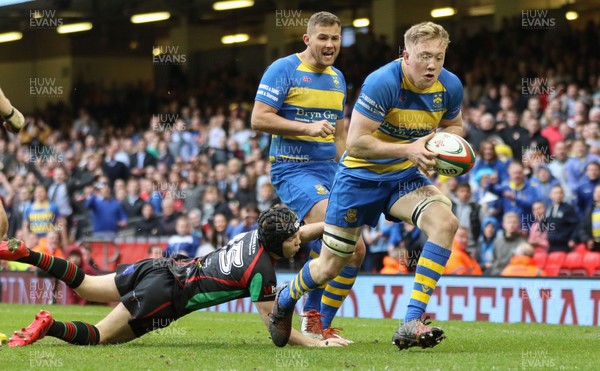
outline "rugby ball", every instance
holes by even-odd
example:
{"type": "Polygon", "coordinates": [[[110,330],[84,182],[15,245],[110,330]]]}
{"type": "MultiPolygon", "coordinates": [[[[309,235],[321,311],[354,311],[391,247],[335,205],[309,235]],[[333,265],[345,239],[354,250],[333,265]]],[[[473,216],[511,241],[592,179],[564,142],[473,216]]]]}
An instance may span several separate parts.
{"type": "Polygon", "coordinates": [[[426,144],[426,149],[438,154],[434,168],[435,172],[441,175],[451,177],[455,177],[463,175],[470,171],[473,167],[475,162],[475,155],[473,150],[469,143],[459,136],[455,134],[444,132],[437,132],[426,144]]]}

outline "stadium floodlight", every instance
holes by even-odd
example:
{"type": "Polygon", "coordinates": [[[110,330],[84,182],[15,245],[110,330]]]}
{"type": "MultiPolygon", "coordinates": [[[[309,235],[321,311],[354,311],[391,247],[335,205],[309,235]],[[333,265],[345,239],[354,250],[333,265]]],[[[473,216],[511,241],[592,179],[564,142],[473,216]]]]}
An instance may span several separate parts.
{"type": "Polygon", "coordinates": [[[23,35],[21,32],[14,31],[16,32],[12,32],[2,33],[0,35],[0,43],[7,42],[16,41],[21,39],[23,35]]]}
{"type": "Polygon", "coordinates": [[[236,34],[223,36],[221,39],[222,44],[228,44],[241,43],[245,42],[249,40],[249,34],[245,34],[241,33],[243,34],[236,34]]]}
{"type": "Polygon", "coordinates": [[[455,14],[456,14],[456,10],[454,8],[450,7],[445,7],[441,8],[436,8],[431,11],[431,16],[434,18],[438,18],[451,16],[455,14]]]}
{"type": "Polygon", "coordinates": [[[370,25],[370,21],[369,18],[356,18],[358,19],[354,19],[352,25],[356,28],[360,28],[367,27],[370,25]]]}
{"type": "Polygon", "coordinates": [[[81,23],[65,24],[61,25],[57,27],[57,31],[59,34],[63,34],[79,32],[91,30],[93,28],[93,24],[90,22],[79,22],[81,23]]]}
{"type": "Polygon", "coordinates": [[[254,0],[229,0],[227,1],[219,1],[214,3],[213,5],[213,9],[217,11],[220,11],[236,9],[250,7],[254,6],[254,0]]]}
{"type": "Polygon", "coordinates": [[[171,16],[170,12],[161,12],[145,13],[133,15],[131,18],[131,22],[135,24],[145,23],[152,22],[161,21],[169,19],[171,16]]]}
{"type": "Polygon", "coordinates": [[[570,21],[578,19],[579,15],[578,12],[574,11],[569,11],[565,13],[565,18],[570,21]]]}

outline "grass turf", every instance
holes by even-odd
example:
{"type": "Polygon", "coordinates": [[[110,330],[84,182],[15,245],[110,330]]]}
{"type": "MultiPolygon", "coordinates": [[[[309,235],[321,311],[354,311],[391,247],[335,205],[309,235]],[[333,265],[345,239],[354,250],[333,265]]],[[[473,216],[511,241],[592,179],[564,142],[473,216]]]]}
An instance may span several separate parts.
{"type": "MultiPolygon", "coordinates": [[[[399,322],[392,320],[337,318],[334,324],[345,328],[344,334],[356,342],[346,348],[307,348],[293,347],[277,348],[271,343],[265,327],[257,314],[203,312],[190,314],[168,327],[126,344],[94,347],[73,346],[49,336],[28,347],[16,348],[0,347],[1,369],[54,368],[81,370],[148,369],[191,370],[368,370],[448,370],[597,369],[598,363],[596,356],[600,331],[595,327],[561,326],[557,325],[470,323],[452,321],[435,323],[444,329],[448,338],[433,349],[412,348],[401,352],[391,345],[391,336],[399,322]]],[[[0,304],[0,331],[9,336],[15,329],[28,325],[41,306],[0,304]]],[[[80,320],[95,323],[110,311],[109,307],[46,306],[57,320],[80,320]]],[[[295,328],[299,321],[295,316],[295,328]]]]}

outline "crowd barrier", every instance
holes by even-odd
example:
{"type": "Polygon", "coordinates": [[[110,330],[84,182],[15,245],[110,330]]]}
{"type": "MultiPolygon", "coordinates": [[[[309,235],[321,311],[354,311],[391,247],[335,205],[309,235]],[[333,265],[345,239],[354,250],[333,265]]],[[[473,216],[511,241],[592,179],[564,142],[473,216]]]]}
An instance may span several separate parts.
{"type": "MultiPolygon", "coordinates": [[[[427,313],[432,319],[443,320],[482,321],[505,323],[515,322],[598,326],[600,306],[600,281],[586,278],[520,278],[444,276],[436,288],[429,304],[427,313]]],[[[410,297],[413,281],[413,276],[361,275],[338,313],[341,317],[384,318],[402,318],[410,297]]],[[[21,272],[1,271],[0,276],[1,296],[2,302],[26,304],[65,304],[66,286],[55,279],[37,276],[35,272],[21,272]]],[[[258,313],[249,298],[236,300],[203,310],[205,311],[258,313]]],[[[278,273],[278,283],[290,281],[295,275],[291,273],[278,273]]],[[[303,303],[299,303],[296,310],[300,310],[303,303]]]]}

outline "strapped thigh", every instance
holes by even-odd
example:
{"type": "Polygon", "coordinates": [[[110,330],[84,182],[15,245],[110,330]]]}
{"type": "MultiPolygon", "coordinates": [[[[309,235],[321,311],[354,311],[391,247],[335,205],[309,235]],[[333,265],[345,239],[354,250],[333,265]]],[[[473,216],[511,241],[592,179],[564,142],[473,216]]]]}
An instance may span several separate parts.
{"type": "Polygon", "coordinates": [[[429,196],[425,198],[418,203],[413,210],[411,214],[411,220],[413,225],[418,227],[422,229],[420,225],[420,221],[422,216],[425,209],[434,202],[438,201],[443,203],[451,208],[452,204],[451,200],[445,196],[440,194],[434,194],[436,195],[429,196]]]}
{"type": "Polygon", "coordinates": [[[344,258],[351,256],[354,252],[356,244],[359,238],[359,236],[337,229],[331,227],[326,225],[324,229],[323,240],[324,245],[333,253],[338,256],[344,258]]]}

